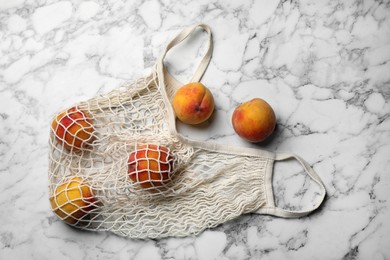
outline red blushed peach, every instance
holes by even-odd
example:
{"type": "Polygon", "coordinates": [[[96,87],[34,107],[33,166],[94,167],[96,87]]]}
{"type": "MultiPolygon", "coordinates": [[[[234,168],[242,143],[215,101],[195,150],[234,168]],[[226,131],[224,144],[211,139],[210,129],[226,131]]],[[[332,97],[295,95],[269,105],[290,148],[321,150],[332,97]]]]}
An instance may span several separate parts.
{"type": "Polygon", "coordinates": [[[87,146],[92,143],[94,129],[90,117],[86,111],[79,110],[77,107],[73,107],[59,114],[54,118],[52,122],[51,127],[55,135],[57,142],[64,146],[67,150],[72,151],[79,151],[87,146]]]}
{"type": "Polygon", "coordinates": [[[235,110],[232,117],[232,121],[233,127],[236,133],[241,137],[251,142],[259,142],[265,140],[273,132],[275,128],[276,122],[275,114],[271,106],[265,101],[259,98],[255,98],[238,106],[235,110]]]}
{"type": "Polygon", "coordinates": [[[136,151],[132,152],[129,157],[128,164],[128,173],[131,180],[135,183],[139,183],[142,188],[149,188],[162,186],[166,181],[170,180],[170,175],[173,170],[173,157],[170,153],[169,149],[165,147],[151,144],[139,146],[136,151]]]}
{"type": "Polygon", "coordinates": [[[212,114],[214,110],[214,101],[213,96],[209,89],[202,84],[198,82],[194,83],[190,83],[182,87],[176,92],[172,102],[172,105],[176,115],[181,121],[187,124],[199,124],[209,119],[212,114]]]}

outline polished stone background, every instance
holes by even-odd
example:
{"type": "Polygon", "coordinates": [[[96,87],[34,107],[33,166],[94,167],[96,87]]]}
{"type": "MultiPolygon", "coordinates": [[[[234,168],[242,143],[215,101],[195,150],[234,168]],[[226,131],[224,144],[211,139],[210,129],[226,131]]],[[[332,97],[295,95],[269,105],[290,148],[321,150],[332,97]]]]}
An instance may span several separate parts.
{"type": "MultiPolygon", "coordinates": [[[[390,259],[390,174],[390,104],[390,4],[382,1],[319,1],[232,1],[190,1],[186,0],[110,1],[0,0],[0,259],[272,259],[390,259]],[[214,51],[211,63],[202,81],[213,92],[216,102],[216,113],[205,129],[179,125],[180,132],[195,139],[256,148],[276,152],[288,151],[298,154],[307,160],[324,180],[328,194],[324,207],[308,217],[287,220],[268,216],[249,214],[193,237],[156,240],[131,240],[108,233],[83,232],[69,227],[57,219],[50,210],[47,187],[49,122],[57,112],[78,102],[112,90],[125,81],[147,74],[169,40],[183,28],[198,22],[209,23],[214,35],[214,51]],[[232,112],[237,105],[254,97],[264,98],[273,106],[277,115],[278,127],[272,139],[263,144],[253,145],[241,140],[233,131],[230,120],[232,112]]],[[[292,162],[276,166],[274,184],[276,201],[280,207],[309,208],[317,190],[292,162]]],[[[198,34],[189,41],[171,52],[167,61],[170,71],[184,82],[189,79],[204,50],[204,35],[198,34]]]]}

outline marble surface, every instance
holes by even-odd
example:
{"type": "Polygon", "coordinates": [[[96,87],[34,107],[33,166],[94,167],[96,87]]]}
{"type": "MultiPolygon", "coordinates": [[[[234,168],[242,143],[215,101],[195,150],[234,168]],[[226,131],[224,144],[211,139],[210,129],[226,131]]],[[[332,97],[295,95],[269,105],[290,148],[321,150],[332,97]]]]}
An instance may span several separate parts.
{"type": "MultiPolygon", "coordinates": [[[[146,1],[102,0],[91,1],[21,0],[0,0],[0,255],[0,259],[285,259],[390,259],[390,156],[390,5],[387,1],[328,0],[256,1],[212,0],[191,1],[151,0],[146,1]],[[146,74],[170,39],[183,28],[197,22],[209,23],[213,31],[215,48],[212,61],[202,81],[213,91],[216,102],[216,111],[212,121],[201,127],[179,126],[180,132],[195,139],[252,147],[277,152],[286,151],[299,154],[311,164],[324,181],[329,195],[321,209],[307,217],[289,220],[262,215],[248,214],[194,237],[157,240],[130,240],[107,233],[81,232],[61,223],[50,210],[47,187],[49,121],[55,113],[77,102],[114,89],[126,80],[146,74]],[[261,97],[272,105],[277,115],[277,128],[273,137],[265,143],[254,145],[241,140],[232,130],[230,118],[235,106],[254,97],[261,97]]],[[[317,190],[293,162],[277,163],[274,182],[276,201],[280,207],[297,209],[310,207],[317,190]]],[[[167,61],[170,71],[183,81],[188,80],[204,50],[204,34],[198,33],[189,41],[171,52],[167,61]]]]}

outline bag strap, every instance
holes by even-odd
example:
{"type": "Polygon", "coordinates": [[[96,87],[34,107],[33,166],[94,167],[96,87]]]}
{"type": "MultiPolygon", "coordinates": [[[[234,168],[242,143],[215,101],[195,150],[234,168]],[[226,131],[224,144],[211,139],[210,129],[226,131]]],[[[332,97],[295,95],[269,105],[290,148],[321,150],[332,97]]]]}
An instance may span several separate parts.
{"type": "Polygon", "coordinates": [[[169,43],[166,47],[159,60],[159,63],[163,64],[163,60],[169,50],[180,43],[184,40],[190,35],[198,28],[200,28],[207,32],[208,36],[208,43],[207,50],[201,61],[190,82],[199,82],[206,70],[210,62],[213,50],[212,35],[211,31],[208,25],[204,24],[196,24],[186,28],[182,31],[173,39],[169,43]]]}
{"type": "Polygon", "coordinates": [[[287,218],[296,218],[304,216],[309,214],[317,209],[321,205],[324,200],[326,194],[326,190],[324,185],[321,179],[308,163],[305,160],[298,156],[293,154],[277,154],[274,161],[282,161],[287,160],[292,158],[297,160],[302,166],[305,171],[313,181],[319,185],[321,194],[319,199],[311,209],[307,210],[300,211],[288,210],[280,208],[275,206],[274,200],[272,192],[272,176],[269,176],[267,181],[266,186],[268,185],[267,190],[267,202],[269,205],[262,207],[257,211],[255,213],[272,215],[287,218]]]}

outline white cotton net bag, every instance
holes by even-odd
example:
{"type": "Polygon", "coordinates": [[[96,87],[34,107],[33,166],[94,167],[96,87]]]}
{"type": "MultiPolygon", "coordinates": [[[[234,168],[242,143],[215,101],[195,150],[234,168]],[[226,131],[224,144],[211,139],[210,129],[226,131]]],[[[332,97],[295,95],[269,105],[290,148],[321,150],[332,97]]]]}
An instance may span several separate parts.
{"type": "Polygon", "coordinates": [[[320,178],[302,158],[291,154],[276,154],[256,149],[232,147],[211,143],[207,143],[190,140],[176,132],[175,117],[170,102],[176,90],[183,85],[168,73],[163,62],[167,51],[184,40],[196,29],[200,28],[207,32],[209,39],[207,51],[191,81],[196,82],[200,80],[211,59],[212,45],[210,28],[203,24],[197,24],[182,31],[170,42],[149,76],[127,83],[105,95],[101,95],[79,104],[57,115],[52,121],[49,144],[49,187],[51,207],[56,215],[68,224],[83,229],[99,231],[110,231],[130,238],[159,238],[171,236],[187,236],[217,225],[246,213],[268,214],[287,218],[304,216],[319,207],[325,197],[325,188],[320,178]],[[272,188],[273,162],[284,159],[296,158],[309,175],[320,187],[319,201],[309,211],[288,211],[275,206],[272,188]]]}

